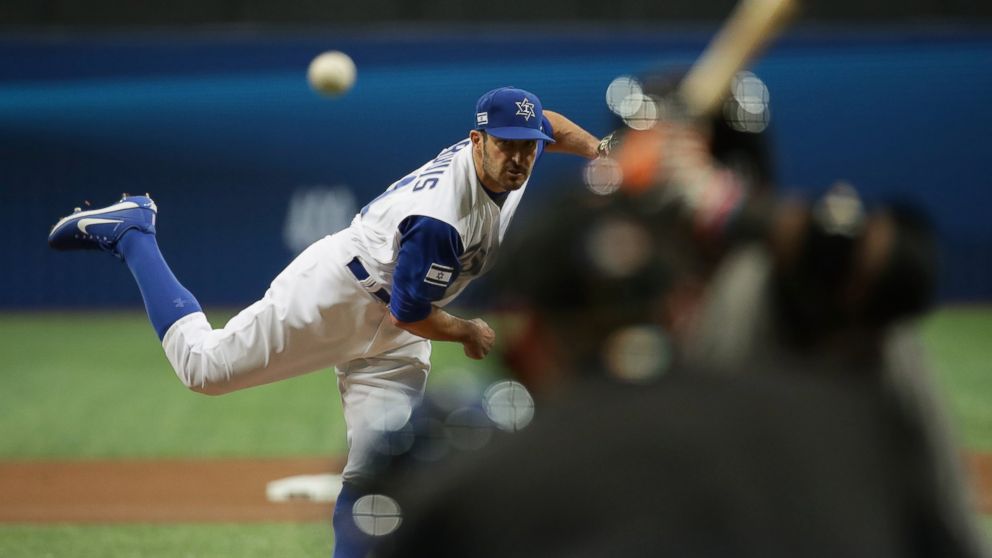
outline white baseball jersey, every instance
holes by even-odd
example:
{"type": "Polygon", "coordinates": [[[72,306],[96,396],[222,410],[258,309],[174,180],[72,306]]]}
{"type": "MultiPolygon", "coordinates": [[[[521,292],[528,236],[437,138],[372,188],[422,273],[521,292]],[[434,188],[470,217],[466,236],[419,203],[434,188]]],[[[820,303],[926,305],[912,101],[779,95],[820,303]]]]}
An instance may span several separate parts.
{"type": "Polygon", "coordinates": [[[353,220],[351,228],[362,250],[366,267],[388,291],[392,290],[392,279],[400,246],[400,224],[410,216],[430,217],[451,225],[460,237],[464,251],[460,258],[461,272],[447,288],[444,298],[434,303],[443,307],[457,296],[471,280],[491,269],[495,261],[495,255],[527,185],[509,194],[500,207],[484,190],[478,178],[473,161],[470,140],[466,139],[441,151],[436,157],[394,184],[362,210],[353,220]]]}

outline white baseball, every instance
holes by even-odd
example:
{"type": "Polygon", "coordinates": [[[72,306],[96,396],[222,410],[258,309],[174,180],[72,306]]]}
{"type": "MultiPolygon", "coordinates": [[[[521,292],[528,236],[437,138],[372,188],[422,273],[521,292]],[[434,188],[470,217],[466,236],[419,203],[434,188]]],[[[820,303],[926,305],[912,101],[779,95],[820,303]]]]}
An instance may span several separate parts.
{"type": "Polygon", "coordinates": [[[356,76],[356,66],[348,55],[339,51],[327,51],[317,56],[309,65],[307,76],[309,83],[314,90],[325,95],[340,95],[348,91],[354,83],[356,76]]]}

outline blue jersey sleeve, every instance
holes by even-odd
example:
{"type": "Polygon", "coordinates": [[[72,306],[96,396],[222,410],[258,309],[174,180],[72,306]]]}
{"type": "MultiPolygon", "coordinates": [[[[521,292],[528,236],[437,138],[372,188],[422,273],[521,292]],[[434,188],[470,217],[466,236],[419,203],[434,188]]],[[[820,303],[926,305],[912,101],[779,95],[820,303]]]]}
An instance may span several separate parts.
{"type": "Polygon", "coordinates": [[[394,272],[390,306],[391,313],[401,322],[415,322],[426,318],[432,310],[432,303],[443,298],[447,289],[460,273],[459,258],[464,250],[461,239],[454,227],[440,220],[423,216],[410,216],[400,224],[401,242],[396,267],[394,272]]]}

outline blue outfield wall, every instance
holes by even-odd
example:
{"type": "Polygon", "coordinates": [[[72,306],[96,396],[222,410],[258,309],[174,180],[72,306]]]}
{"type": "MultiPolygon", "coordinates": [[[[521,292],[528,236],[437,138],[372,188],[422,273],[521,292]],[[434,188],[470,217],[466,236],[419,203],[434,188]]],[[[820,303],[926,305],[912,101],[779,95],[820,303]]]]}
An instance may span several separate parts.
{"type": "MultiPolygon", "coordinates": [[[[97,205],[114,201],[121,192],[152,192],[160,207],[160,242],[177,275],[206,305],[242,305],[255,299],[302,245],[347,224],[354,212],[396,179],[468,133],[479,93],[508,83],[536,91],[547,106],[565,113],[599,135],[612,127],[602,96],[615,75],[692,62],[713,29],[639,31],[564,29],[552,32],[521,29],[479,34],[440,28],[407,32],[266,32],[230,31],[194,34],[0,35],[0,229],[6,250],[0,281],[0,308],[124,306],[141,301],[125,267],[109,256],[50,252],[44,237],[57,217],[87,198],[97,205]],[[335,47],[353,54],[360,76],[351,94],[331,101],[311,93],[305,81],[306,65],[315,54],[335,47]]],[[[943,252],[942,295],[946,301],[992,299],[992,196],[985,164],[992,153],[992,30],[870,28],[853,31],[805,29],[783,38],[754,69],[770,86],[777,171],[782,187],[813,195],[839,179],[851,181],[871,199],[909,198],[926,206],[939,227],[943,252]]],[[[534,218],[534,202],[553,189],[576,183],[580,161],[549,154],[538,168],[520,219],[534,218]]]]}

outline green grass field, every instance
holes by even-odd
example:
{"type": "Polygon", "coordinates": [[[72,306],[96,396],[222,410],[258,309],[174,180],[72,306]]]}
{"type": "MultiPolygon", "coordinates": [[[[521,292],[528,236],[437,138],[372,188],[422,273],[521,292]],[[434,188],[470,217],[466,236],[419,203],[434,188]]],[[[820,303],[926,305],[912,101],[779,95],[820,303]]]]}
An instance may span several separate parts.
{"type": "Polygon", "coordinates": [[[261,524],[155,525],[139,524],[127,525],[0,525],[0,555],[9,558],[180,558],[251,557],[329,557],[332,549],[332,537],[329,525],[314,523],[259,523],[261,524]]]}
{"type": "MultiPolygon", "coordinates": [[[[143,313],[129,312],[92,314],[0,314],[0,406],[5,412],[0,427],[0,459],[54,458],[246,457],[327,455],[345,452],[344,428],[334,371],[324,370],[282,382],[212,398],[186,390],[177,379],[143,313]]],[[[491,364],[468,361],[457,344],[435,344],[432,386],[458,381],[466,370],[470,377],[485,378],[496,374],[491,364]]]]}
{"type": "MultiPolygon", "coordinates": [[[[299,524],[282,524],[140,525],[57,525],[53,526],[19,525],[0,526],[0,555],[9,558],[189,558],[247,557],[329,557],[332,549],[332,541],[329,527],[323,524],[305,523],[299,524]]],[[[985,518],[984,525],[986,534],[992,539],[992,518],[985,518]]]]}
{"type": "MultiPolygon", "coordinates": [[[[191,393],[177,381],[144,315],[137,312],[114,313],[0,313],[0,397],[0,459],[81,459],[104,458],[299,456],[339,454],[345,450],[344,431],[334,374],[329,370],[217,398],[191,393]]],[[[331,543],[330,526],[319,524],[98,525],[0,525],[0,557],[177,557],[328,556],[331,543]]],[[[992,308],[957,308],[942,310],[924,324],[923,333],[939,380],[966,448],[992,451],[992,349],[987,340],[992,332],[992,308]]],[[[435,387],[470,377],[485,381],[500,375],[493,363],[479,364],[465,359],[458,344],[436,343],[431,384],[435,387]]],[[[992,519],[984,522],[992,537],[992,519]]]]}
{"type": "Polygon", "coordinates": [[[926,322],[923,329],[924,340],[932,359],[940,386],[949,404],[951,414],[961,434],[962,443],[968,448],[992,451],[992,360],[992,307],[963,307],[940,311],[926,322]]]}

